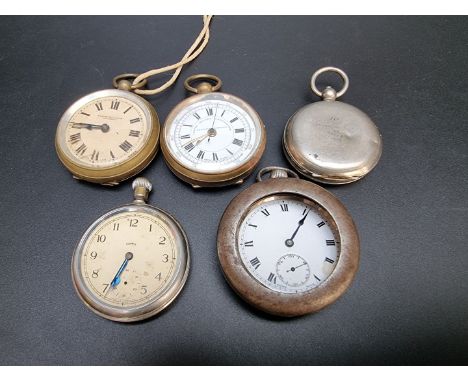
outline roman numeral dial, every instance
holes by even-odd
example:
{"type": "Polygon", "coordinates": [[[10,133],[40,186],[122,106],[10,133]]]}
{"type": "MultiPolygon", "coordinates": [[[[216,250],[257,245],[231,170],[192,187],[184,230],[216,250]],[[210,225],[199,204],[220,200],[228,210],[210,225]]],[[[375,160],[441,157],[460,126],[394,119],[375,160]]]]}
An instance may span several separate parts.
{"type": "Polygon", "coordinates": [[[254,204],[240,224],[237,249],[245,267],[253,278],[268,288],[282,293],[298,293],[307,291],[323,283],[334,270],[339,259],[339,241],[331,227],[331,217],[322,215],[323,208],[317,205],[313,201],[291,195],[279,195],[266,198],[254,204]]]}
{"type": "Polygon", "coordinates": [[[263,131],[254,121],[255,115],[236,104],[210,95],[205,95],[209,100],[196,102],[180,110],[177,114],[169,115],[166,124],[166,143],[171,154],[183,167],[196,172],[211,171],[227,172],[240,166],[252,157],[259,144],[259,134],[263,131]]]}
{"type": "Polygon", "coordinates": [[[98,168],[117,165],[130,159],[140,151],[149,137],[150,131],[145,112],[140,105],[124,97],[103,97],[92,100],[78,109],[70,118],[66,126],[64,144],[66,153],[81,165],[98,168]]]}

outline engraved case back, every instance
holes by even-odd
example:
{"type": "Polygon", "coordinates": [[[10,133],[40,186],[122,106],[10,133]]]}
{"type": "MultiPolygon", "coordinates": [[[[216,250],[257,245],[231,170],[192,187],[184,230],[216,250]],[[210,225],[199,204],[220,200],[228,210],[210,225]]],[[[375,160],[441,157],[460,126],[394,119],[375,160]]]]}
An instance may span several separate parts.
{"type": "Polygon", "coordinates": [[[381,137],[377,127],[367,115],[355,107],[339,101],[322,101],[307,105],[300,109],[291,117],[286,126],[283,138],[285,153],[292,165],[305,176],[322,183],[337,184],[343,184],[352,182],[361,178],[373,169],[379,160],[382,152],[381,137]]]}

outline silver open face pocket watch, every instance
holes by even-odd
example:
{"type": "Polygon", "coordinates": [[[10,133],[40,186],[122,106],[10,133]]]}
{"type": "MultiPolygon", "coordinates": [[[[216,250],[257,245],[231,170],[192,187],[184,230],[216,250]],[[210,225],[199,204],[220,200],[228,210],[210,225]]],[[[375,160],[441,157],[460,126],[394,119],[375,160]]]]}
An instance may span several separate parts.
{"type": "Polygon", "coordinates": [[[275,167],[261,169],[257,178],[258,182],[245,190],[232,200],[223,214],[218,231],[217,243],[219,260],[226,279],[235,291],[246,301],[257,308],[273,315],[286,316],[298,316],[317,311],[332,303],[347,290],[358,268],[359,258],[359,237],[352,218],[340,201],[325,189],[308,181],[302,180],[291,170],[275,167]],[[263,175],[270,173],[270,179],[262,180],[263,175]]]}
{"type": "Polygon", "coordinates": [[[242,182],[253,170],[259,161],[265,148],[266,140],[266,134],[264,124],[255,110],[243,100],[230,94],[219,92],[222,82],[217,76],[202,74],[189,77],[185,82],[185,88],[196,95],[191,96],[177,105],[170,113],[165,122],[161,136],[161,149],[167,164],[174,174],[194,187],[208,187],[228,185],[242,182]]]}
{"type": "Polygon", "coordinates": [[[72,258],[72,277],[75,288],[84,304],[98,315],[114,321],[127,322],[142,320],[152,316],[164,309],[178,296],[186,281],[189,270],[189,247],[187,238],[181,226],[172,216],[156,207],[145,204],[152,186],[146,178],[137,178],[133,183],[134,199],[132,203],[113,209],[96,220],[86,231],[77,245],[72,258]]]}
{"type": "Polygon", "coordinates": [[[307,105],[298,110],[288,121],[285,128],[283,138],[283,146],[285,154],[292,166],[305,177],[318,182],[332,184],[344,184],[353,182],[360,179],[373,169],[379,160],[382,152],[382,141],[379,131],[373,122],[365,113],[353,106],[336,100],[345,93],[348,88],[349,82],[347,75],[340,69],[333,67],[324,67],[314,73],[311,80],[311,86],[314,93],[321,97],[323,101],[307,105]],[[332,87],[327,87],[321,92],[316,85],[316,81],[319,75],[329,71],[338,73],[342,77],[344,84],[343,88],[337,92],[332,87]]]}

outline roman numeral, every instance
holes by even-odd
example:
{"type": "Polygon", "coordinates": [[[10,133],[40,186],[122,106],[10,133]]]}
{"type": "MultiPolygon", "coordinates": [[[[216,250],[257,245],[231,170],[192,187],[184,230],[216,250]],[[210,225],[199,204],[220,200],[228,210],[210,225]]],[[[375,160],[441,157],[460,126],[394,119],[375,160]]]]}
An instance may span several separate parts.
{"type": "Polygon", "coordinates": [[[252,224],[247,224],[252,227],[256,228],[259,226],[252,224]]]}
{"type": "Polygon", "coordinates": [[[234,139],[232,143],[239,146],[242,146],[243,142],[243,141],[236,138],[237,139],[234,139]]]}
{"type": "Polygon", "coordinates": [[[115,157],[112,151],[110,149],[110,154],[113,160],[114,158],[115,160],[115,157]]]}
{"type": "Polygon", "coordinates": [[[268,275],[268,281],[270,282],[274,282],[272,283],[276,284],[276,276],[272,273],[270,273],[269,277],[268,275]]]}
{"type": "Polygon", "coordinates": [[[224,109],[221,115],[222,118],[223,116],[224,115],[226,111],[224,109]]]}
{"type": "Polygon", "coordinates": [[[327,257],[326,256],[325,261],[331,264],[333,264],[335,261],[327,257]]]}
{"type": "Polygon", "coordinates": [[[180,139],[189,139],[190,137],[190,135],[188,134],[181,136],[180,139]]]}
{"type": "Polygon", "coordinates": [[[265,208],[266,209],[262,209],[261,212],[262,213],[266,216],[270,216],[270,215],[269,211],[265,208]]]}
{"type": "Polygon", "coordinates": [[[231,155],[233,155],[233,151],[232,153],[229,149],[226,148],[226,151],[231,155]]]}
{"type": "Polygon", "coordinates": [[[139,137],[141,132],[139,131],[134,130],[130,130],[129,135],[130,136],[139,138],[137,137],[139,137]]]}
{"type": "Polygon", "coordinates": [[[120,102],[118,101],[112,101],[111,104],[111,109],[115,110],[119,110],[118,109],[120,105],[120,102]]]}
{"type": "Polygon", "coordinates": [[[205,152],[202,150],[200,150],[197,156],[198,159],[203,159],[204,157],[205,152]]]}
{"type": "Polygon", "coordinates": [[[103,109],[102,103],[100,102],[98,103],[95,104],[95,105],[98,111],[102,111],[103,109]]]}
{"type": "Polygon", "coordinates": [[[81,114],[89,117],[91,115],[87,113],[82,111],[81,114]]]}
{"type": "Polygon", "coordinates": [[[124,114],[125,114],[130,110],[131,110],[133,106],[131,106],[127,108],[123,113],[124,114]]]}
{"type": "Polygon", "coordinates": [[[76,143],[81,139],[81,135],[79,131],[78,133],[77,133],[70,135],[69,140],[70,143],[72,144],[76,143]]]}
{"type": "Polygon", "coordinates": [[[281,203],[283,204],[280,204],[281,209],[283,212],[287,212],[288,210],[288,205],[285,203],[281,203]]]}
{"type": "Polygon", "coordinates": [[[207,115],[209,116],[213,115],[213,109],[211,108],[206,108],[207,115]]]}
{"type": "Polygon", "coordinates": [[[335,240],[326,240],[326,245],[329,246],[335,246],[335,240]]]}
{"type": "Polygon", "coordinates": [[[184,147],[186,150],[190,152],[195,147],[193,143],[190,143],[184,147]]]}
{"type": "Polygon", "coordinates": [[[212,153],[213,161],[218,161],[219,158],[218,157],[217,153],[212,153]]]}
{"type": "Polygon", "coordinates": [[[252,266],[256,269],[258,269],[258,268],[261,264],[260,260],[256,257],[252,259],[251,258],[250,262],[252,266]]]}
{"type": "Polygon", "coordinates": [[[134,146],[131,143],[126,140],[121,144],[120,143],[119,147],[126,152],[128,152],[128,150],[129,150],[134,146]]]}
{"type": "Polygon", "coordinates": [[[321,279],[314,274],[314,276],[313,274],[314,278],[318,281],[321,281],[321,279]]]}
{"type": "Polygon", "coordinates": [[[244,133],[245,129],[243,128],[236,128],[235,131],[235,133],[244,133]]]}
{"type": "Polygon", "coordinates": [[[317,226],[318,227],[320,228],[321,227],[325,225],[325,223],[326,222],[322,221],[318,223],[317,226]]]}
{"type": "Polygon", "coordinates": [[[230,119],[230,123],[233,123],[238,120],[238,117],[233,118],[231,121],[230,119]]]}
{"type": "Polygon", "coordinates": [[[131,119],[130,122],[131,124],[135,123],[140,122],[140,118],[133,118],[135,119],[131,119]]]}
{"type": "Polygon", "coordinates": [[[193,115],[198,121],[201,117],[198,115],[200,114],[194,113],[193,115]]]}
{"type": "Polygon", "coordinates": [[[76,154],[83,155],[85,152],[87,148],[87,146],[83,143],[82,145],[78,147],[75,151],[76,151],[76,154]]]}
{"type": "Polygon", "coordinates": [[[99,157],[99,151],[93,150],[93,152],[91,156],[91,160],[95,160],[97,161],[99,157]]]}
{"type": "Polygon", "coordinates": [[[253,241],[248,241],[244,243],[244,246],[247,247],[252,247],[254,246],[253,241]]]}

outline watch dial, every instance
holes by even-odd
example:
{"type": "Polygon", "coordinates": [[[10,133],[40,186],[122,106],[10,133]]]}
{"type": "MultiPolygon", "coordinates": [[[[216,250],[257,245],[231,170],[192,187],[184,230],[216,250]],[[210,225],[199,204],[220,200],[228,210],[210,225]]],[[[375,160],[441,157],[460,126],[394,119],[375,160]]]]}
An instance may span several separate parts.
{"type": "Polygon", "coordinates": [[[224,100],[218,92],[212,94],[204,95],[202,99],[181,110],[166,127],[166,141],[171,152],[177,161],[185,167],[197,172],[212,173],[220,173],[232,170],[246,163],[255,153],[259,146],[262,132],[261,123],[256,115],[250,109],[246,107],[244,102],[233,96],[229,96],[230,101],[224,100]]]}
{"type": "Polygon", "coordinates": [[[154,215],[142,212],[123,212],[112,216],[100,223],[89,235],[83,247],[80,263],[81,271],[85,285],[96,299],[113,306],[127,308],[136,307],[147,304],[156,298],[170,282],[175,272],[178,255],[175,249],[175,240],[169,227],[161,219],[154,215]]]}
{"type": "Polygon", "coordinates": [[[76,109],[63,126],[62,149],[72,160],[83,166],[94,168],[101,168],[112,167],[130,159],[138,153],[147,141],[151,132],[147,116],[140,102],[135,102],[133,95],[129,93],[127,97],[122,96],[94,97],[76,109]]]}
{"type": "Polygon", "coordinates": [[[323,283],[333,271],[338,260],[340,247],[339,238],[335,236],[332,227],[334,223],[328,213],[312,201],[292,195],[284,194],[266,198],[254,204],[240,224],[238,232],[238,249],[244,265],[251,275],[260,283],[272,290],[285,293],[298,293],[307,291],[323,283]]]}

